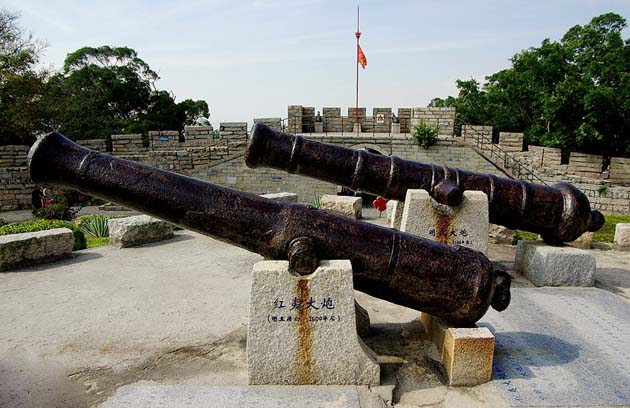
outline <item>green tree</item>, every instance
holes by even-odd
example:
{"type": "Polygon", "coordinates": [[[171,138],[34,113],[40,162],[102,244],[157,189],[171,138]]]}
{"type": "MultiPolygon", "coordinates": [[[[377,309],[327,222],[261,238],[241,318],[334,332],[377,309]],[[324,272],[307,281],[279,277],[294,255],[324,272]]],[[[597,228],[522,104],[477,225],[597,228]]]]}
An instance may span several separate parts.
{"type": "Polygon", "coordinates": [[[209,109],[206,101],[200,100],[195,101],[191,99],[187,99],[177,104],[183,111],[185,115],[185,125],[194,125],[198,119],[203,117],[208,119],[209,113],[209,109]]]}
{"type": "Polygon", "coordinates": [[[0,124],[0,144],[28,144],[32,142],[43,120],[43,113],[40,101],[45,89],[46,72],[35,68],[45,47],[43,43],[24,31],[17,23],[18,15],[5,10],[0,10],[0,124]]]}
{"type": "Polygon", "coordinates": [[[155,82],[158,78],[157,74],[141,59],[137,56],[137,52],[127,47],[100,46],[102,47],[84,47],[68,55],[65,60],[63,70],[51,78],[50,85],[49,104],[56,105],[57,120],[63,133],[74,139],[97,138],[106,138],[112,134],[124,132],[147,113],[155,82]]]}
{"type": "Polygon", "coordinates": [[[482,86],[474,80],[457,81],[459,96],[431,100],[431,106],[453,106],[457,108],[459,118],[468,123],[491,125],[500,130],[525,132],[526,140],[530,143],[561,147],[567,150],[577,150],[610,155],[630,155],[630,40],[621,38],[621,32],[626,26],[626,20],[617,14],[609,13],[593,18],[588,25],[572,27],[559,42],[545,39],[539,47],[533,47],[516,54],[511,60],[511,67],[486,77],[486,81],[482,86]]]}

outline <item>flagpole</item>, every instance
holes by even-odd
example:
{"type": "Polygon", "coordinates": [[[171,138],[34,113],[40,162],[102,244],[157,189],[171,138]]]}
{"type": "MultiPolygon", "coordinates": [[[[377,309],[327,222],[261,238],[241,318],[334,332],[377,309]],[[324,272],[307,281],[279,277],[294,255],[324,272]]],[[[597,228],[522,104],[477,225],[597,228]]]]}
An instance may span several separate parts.
{"type": "Polygon", "coordinates": [[[357,4],[357,30],[355,33],[357,43],[356,52],[356,82],[355,115],[355,123],[358,124],[359,122],[358,104],[359,84],[359,39],[361,35],[359,28],[359,4],[357,4]]]}

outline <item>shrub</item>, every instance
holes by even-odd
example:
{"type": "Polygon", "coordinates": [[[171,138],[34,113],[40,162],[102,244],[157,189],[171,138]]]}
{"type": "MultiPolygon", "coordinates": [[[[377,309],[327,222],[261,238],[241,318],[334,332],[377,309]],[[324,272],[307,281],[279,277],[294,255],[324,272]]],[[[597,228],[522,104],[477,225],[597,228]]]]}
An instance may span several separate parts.
{"type": "Polygon", "coordinates": [[[74,239],[74,243],[73,250],[78,250],[85,249],[87,245],[84,233],[72,222],[59,220],[46,220],[41,219],[37,220],[8,224],[0,227],[0,235],[6,235],[47,230],[58,228],[67,228],[73,231],[74,239]]]}
{"type": "Polygon", "coordinates": [[[438,140],[438,134],[439,132],[437,127],[431,127],[427,125],[422,121],[413,127],[412,135],[416,144],[426,149],[427,149],[431,146],[435,145],[438,140]]]}
{"type": "Polygon", "coordinates": [[[320,209],[321,207],[321,195],[314,194],[314,197],[311,203],[311,206],[315,208],[320,209]]]}
{"type": "Polygon", "coordinates": [[[107,216],[99,215],[85,215],[79,217],[75,220],[75,224],[88,236],[96,238],[103,238],[109,236],[108,221],[109,218],[107,216]]]}
{"type": "Polygon", "coordinates": [[[1,227],[7,224],[7,223],[4,219],[0,218],[0,227],[1,227]]]}

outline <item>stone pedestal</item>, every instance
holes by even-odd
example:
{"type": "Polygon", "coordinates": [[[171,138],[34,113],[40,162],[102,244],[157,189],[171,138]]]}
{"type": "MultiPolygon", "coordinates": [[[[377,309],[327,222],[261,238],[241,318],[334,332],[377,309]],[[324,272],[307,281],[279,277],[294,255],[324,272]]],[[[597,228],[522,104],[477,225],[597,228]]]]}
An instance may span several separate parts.
{"type": "Polygon", "coordinates": [[[325,210],[342,215],[355,219],[360,219],[362,216],[362,197],[329,195],[323,195],[320,200],[320,209],[325,210]]]}
{"type": "Polygon", "coordinates": [[[314,125],[314,133],[323,133],[324,131],[324,126],[323,122],[315,122],[314,125]]]}
{"type": "MultiPolygon", "coordinates": [[[[462,245],[486,253],[488,248],[488,231],[489,225],[487,196],[483,192],[473,191],[465,191],[462,203],[455,207],[439,204],[433,200],[425,190],[415,190],[411,189],[407,191],[399,230],[450,245],[462,245]]],[[[421,319],[428,336],[436,346],[447,372],[449,385],[475,385],[491,380],[494,348],[494,335],[486,328],[458,328],[446,325],[443,321],[426,313],[421,313],[421,319]]]]}
{"type": "Polygon", "coordinates": [[[391,133],[394,134],[400,134],[400,123],[392,123],[391,126],[391,133]]]}
{"type": "Polygon", "coordinates": [[[436,346],[447,372],[449,385],[467,386],[481,384],[491,380],[495,339],[492,333],[486,327],[457,328],[449,326],[440,319],[425,313],[421,313],[421,319],[427,335],[436,346]]]}
{"type": "Polygon", "coordinates": [[[450,206],[439,204],[429,196],[425,190],[417,190],[411,189],[407,191],[400,230],[425,238],[450,245],[459,245],[471,248],[486,254],[488,250],[488,230],[489,226],[488,201],[486,194],[478,191],[465,191],[462,203],[458,206],[450,206]]]}
{"type": "Polygon", "coordinates": [[[551,246],[542,241],[519,241],[516,250],[514,268],[525,276],[536,286],[593,286],[596,264],[594,256],[588,252],[581,249],[566,246],[560,247],[551,246]]]}
{"type": "Polygon", "coordinates": [[[354,294],[351,263],[347,260],[321,261],[319,267],[312,275],[302,276],[289,273],[287,261],[263,261],[256,264],[253,269],[250,303],[247,349],[249,384],[295,384],[379,385],[380,369],[375,356],[357,335],[354,294]]]}
{"type": "Polygon", "coordinates": [[[630,251],[630,223],[620,223],[616,224],[615,233],[614,244],[614,248],[617,250],[626,251],[630,251]]]}

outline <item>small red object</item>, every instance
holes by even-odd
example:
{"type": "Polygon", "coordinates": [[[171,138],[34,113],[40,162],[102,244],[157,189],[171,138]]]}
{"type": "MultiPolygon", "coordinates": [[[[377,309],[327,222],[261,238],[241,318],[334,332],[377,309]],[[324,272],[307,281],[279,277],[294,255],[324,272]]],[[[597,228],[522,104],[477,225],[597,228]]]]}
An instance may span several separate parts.
{"type": "Polygon", "coordinates": [[[386,199],[380,196],[378,196],[373,202],[372,204],[374,208],[375,208],[379,211],[382,212],[386,210],[386,206],[389,200],[386,199]]]}

